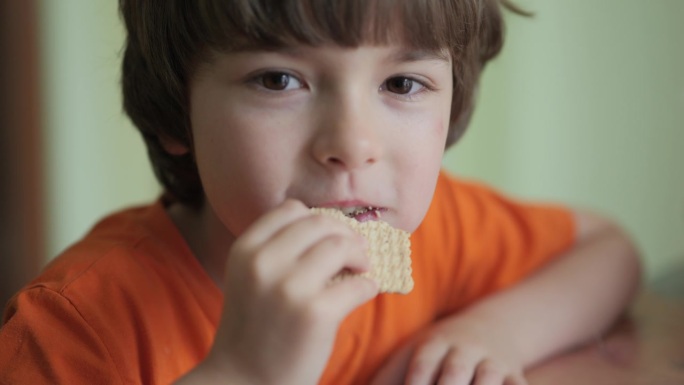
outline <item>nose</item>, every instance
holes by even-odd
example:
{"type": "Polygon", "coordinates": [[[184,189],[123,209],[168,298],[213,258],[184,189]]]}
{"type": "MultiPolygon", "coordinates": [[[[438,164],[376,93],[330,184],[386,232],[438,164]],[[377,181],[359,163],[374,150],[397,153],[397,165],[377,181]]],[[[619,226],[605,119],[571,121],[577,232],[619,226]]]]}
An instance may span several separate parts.
{"type": "Polygon", "coordinates": [[[317,131],[313,141],[312,150],[313,155],[317,162],[327,168],[348,171],[365,168],[374,164],[383,156],[384,146],[381,129],[381,125],[374,117],[370,103],[359,98],[355,100],[345,100],[328,100],[319,121],[317,131]]]}

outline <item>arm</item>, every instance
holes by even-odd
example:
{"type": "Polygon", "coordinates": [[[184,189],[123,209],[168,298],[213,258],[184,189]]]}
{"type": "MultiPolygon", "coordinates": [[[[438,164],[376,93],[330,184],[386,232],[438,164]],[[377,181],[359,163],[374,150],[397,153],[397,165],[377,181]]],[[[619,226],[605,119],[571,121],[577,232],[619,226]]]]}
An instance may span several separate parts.
{"type": "Polygon", "coordinates": [[[578,227],[578,237],[574,247],[547,267],[520,284],[477,304],[459,316],[472,318],[483,326],[488,323],[491,327],[499,329],[501,334],[511,336],[509,348],[522,366],[526,368],[550,356],[599,336],[613,323],[634,296],[640,280],[640,265],[636,250],[627,237],[617,226],[593,214],[579,212],[575,214],[578,227]]]}
{"type": "Polygon", "coordinates": [[[409,384],[427,384],[441,369],[441,374],[467,380],[456,380],[455,384],[469,384],[470,378],[476,377],[474,384],[485,383],[485,378],[493,379],[491,383],[501,384],[508,377],[506,384],[525,384],[521,371],[544,359],[597,337],[610,326],[631,300],[639,284],[640,265],[635,248],[620,228],[605,219],[585,212],[576,212],[577,238],[573,247],[553,262],[526,280],[509,289],[490,296],[462,312],[445,319],[396,355],[378,375],[376,383],[399,383],[407,369],[406,377],[409,384]]]}

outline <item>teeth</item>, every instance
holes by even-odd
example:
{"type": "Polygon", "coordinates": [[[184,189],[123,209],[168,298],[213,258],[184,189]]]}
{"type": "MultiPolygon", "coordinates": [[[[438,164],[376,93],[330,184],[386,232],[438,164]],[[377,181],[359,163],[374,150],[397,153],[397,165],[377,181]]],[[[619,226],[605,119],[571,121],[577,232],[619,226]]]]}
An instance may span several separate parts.
{"type": "Polygon", "coordinates": [[[372,210],[376,210],[372,207],[368,206],[369,207],[350,207],[340,208],[340,209],[346,216],[350,217],[354,217],[356,216],[372,210]]]}

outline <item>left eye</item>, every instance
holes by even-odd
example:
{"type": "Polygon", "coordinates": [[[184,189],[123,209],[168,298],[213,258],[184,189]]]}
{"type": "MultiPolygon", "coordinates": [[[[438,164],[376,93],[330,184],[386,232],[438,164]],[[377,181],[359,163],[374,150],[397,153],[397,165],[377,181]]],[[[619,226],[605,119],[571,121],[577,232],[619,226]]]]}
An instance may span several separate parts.
{"type": "Polygon", "coordinates": [[[269,72],[259,76],[258,81],[264,88],[275,91],[282,91],[294,89],[301,88],[301,84],[299,80],[295,77],[287,73],[283,72],[269,72]]]}
{"type": "Polygon", "coordinates": [[[410,78],[402,76],[398,76],[389,79],[385,81],[384,88],[390,92],[397,94],[404,95],[412,94],[422,90],[425,86],[420,82],[410,78]]]}

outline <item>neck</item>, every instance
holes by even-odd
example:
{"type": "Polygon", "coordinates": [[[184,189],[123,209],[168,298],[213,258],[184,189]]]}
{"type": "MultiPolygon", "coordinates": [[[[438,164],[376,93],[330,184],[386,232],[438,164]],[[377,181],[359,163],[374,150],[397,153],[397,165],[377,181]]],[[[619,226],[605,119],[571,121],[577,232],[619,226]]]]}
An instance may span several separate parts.
{"type": "Polygon", "coordinates": [[[223,290],[225,266],[229,251],[234,239],[215,215],[210,205],[204,204],[199,208],[193,208],[173,202],[166,210],[188,244],[195,257],[218,287],[223,290]]]}

